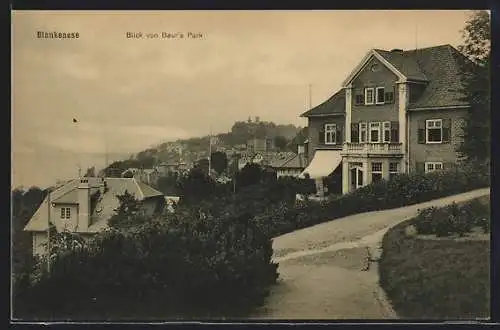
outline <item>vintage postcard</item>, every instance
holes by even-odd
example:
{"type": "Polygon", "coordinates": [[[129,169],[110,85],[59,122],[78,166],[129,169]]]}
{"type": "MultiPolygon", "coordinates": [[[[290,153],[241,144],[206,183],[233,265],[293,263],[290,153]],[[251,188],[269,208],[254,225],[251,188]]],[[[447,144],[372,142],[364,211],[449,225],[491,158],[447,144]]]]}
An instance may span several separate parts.
{"type": "Polygon", "coordinates": [[[11,317],[13,322],[145,321],[150,322],[215,320],[222,321],[387,320],[490,321],[490,11],[478,10],[434,10],[132,11],[13,11],[12,16],[12,204],[11,317]]]}

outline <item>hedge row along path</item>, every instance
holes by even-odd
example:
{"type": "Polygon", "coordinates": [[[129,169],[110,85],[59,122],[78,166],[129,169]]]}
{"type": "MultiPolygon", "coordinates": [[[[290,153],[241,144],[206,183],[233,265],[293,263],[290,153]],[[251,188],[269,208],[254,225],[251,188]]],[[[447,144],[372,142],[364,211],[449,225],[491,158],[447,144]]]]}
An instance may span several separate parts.
{"type": "Polygon", "coordinates": [[[490,188],[484,188],[396,209],[363,213],[350,216],[292,232],[273,239],[274,261],[279,263],[280,276],[277,284],[271,288],[271,292],[264,305],[250,318],[283,320],[328,319],[396,319],[397,317],[379,285],[378,268],[377,260],[380,255],[381,240],[388,229],[397,224],[416,216],[419,209],[435,206],[440,207],[448,205],[455,201],[459,203],[490,194],[490,188]]]}

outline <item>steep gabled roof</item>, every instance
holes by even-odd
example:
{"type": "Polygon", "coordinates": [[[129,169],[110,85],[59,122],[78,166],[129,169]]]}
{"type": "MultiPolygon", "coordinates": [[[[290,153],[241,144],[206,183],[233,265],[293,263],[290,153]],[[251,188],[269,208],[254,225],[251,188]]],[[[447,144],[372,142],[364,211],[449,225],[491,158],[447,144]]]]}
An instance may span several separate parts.
{"type": "Polygon", "coordinates": [[[443,45],[439,46],[408,51],[404,51],[405,55],[415,60],[419,65],[425,75],[428,79],[428,83],[422,95],[416,101],[409,105],[409,109],[411,109],[457,106],[464,106],[469,104],[464,99],[465,95],[463,91],[462,79],[462,75],[466,73],[465,64],[472,63],[462,54],[450,45],[443,45]]]}
{"type": "MultiPolygon", "coordinates": [[[[408,110],[428,109],[444,107],[467,106],[461,78],[469,69],[467,69],[472,62],[449,44],[413,50],[403,51],[390,51],[378,49],[371,50],[351,74],[344,83],[349,83],[371,58],[375,56],[382,59],[391,69],[396,71],[408,81],[420,82],[426,85],[422,94],[414,102],[409,105],[408,110]]],[[[326,101],[302,114],[301,117],[309,117],[335,115],[341,115],[345,113],[345,92],[343,88],[326,101]]]]}
{"type": "Polygon", "coordinates": [[[324,102],[302,114],[301,117],[323,116],[326,115],[340,115],[345,114],[345,93],[344,88],[336,93],[331,97],[324,102]]]}
{"type": "Polygon", "coordinates": [[[393,51],[389,51],[385,50],[375,49],[375,51],[381,55],[409,80],[423,81],[427,81],[428,79],[415,59],[410,56],[405,52],[393,51]]]}

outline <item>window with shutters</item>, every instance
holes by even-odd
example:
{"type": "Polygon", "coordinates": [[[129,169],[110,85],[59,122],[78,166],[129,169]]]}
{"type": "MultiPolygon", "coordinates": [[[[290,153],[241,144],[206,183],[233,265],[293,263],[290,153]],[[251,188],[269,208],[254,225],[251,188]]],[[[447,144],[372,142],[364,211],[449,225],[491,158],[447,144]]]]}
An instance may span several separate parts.
{"type": "Polygon", "coordinates": [[[383,122],[383,141],[384,143],[388,143],[391,142],[391,122],[383,122]]]}
{"type": "Polygon", "coordinates": [[[374,97],[375,89],[373,88],[365,88],[365,105],[373,105],[374,103],[375,95],[374,97]]]}
{"type": "Polygon", "coordinates": [[[367,141],[367,123],[365,122],[359,124],[359,142],[362,143],[366,143],[367,141]]]}
{"type": "Polygon", "coordinates": [[[441,162],[425,162],[425,173],[428,173],[441,170],[443,169],[443,163],[441,162]]]}
{"type": "Polygon", "coordinates": [[[372,182],[374,183],[378,182],[382,180],[382,163],[380,162],[374,162],[371,164],[372,174],[372,182]]]}
{"type": "Polygon", "coordinates": [[[369,126],[370,132],[369,131],[370,137],[370,142],[373,143],[379,143],[380,141],[380,122],[370,122],[369,126]]]}
{"type": "Polygon", "coordinates": [[[431,120],[426,120],[426,143],[442,143],[443,139],[443,130],[442,119],[429,119],[431,120]]]}
{"type": "Polygon", "coordinates": [[[325,127],[325,139],[324,137],[325,144],[336,144],[337,142],[337,125],[335,124],[325,124],[324,129],[325,127]]]}
{"type": "Polygon", "coordinates": [[[383,87],[377,87],[376,90],[376,104],[384,104],[385,96],[385,92],[384,94],[385,88],[383,87]]]}

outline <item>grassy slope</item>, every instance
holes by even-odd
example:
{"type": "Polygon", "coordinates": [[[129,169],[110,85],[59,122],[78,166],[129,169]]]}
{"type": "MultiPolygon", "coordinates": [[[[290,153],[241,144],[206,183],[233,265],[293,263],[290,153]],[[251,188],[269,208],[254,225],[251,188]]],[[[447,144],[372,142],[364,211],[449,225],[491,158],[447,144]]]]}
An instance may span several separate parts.
{"type": "Polygon", "coordinates": [[[383,254],[380,263],[380,281],[399,316],[403,318],[426,319],[469,319],[489,317],[490,313],[490,241],[464,241],[460,242],[449,240],[432,241],[428,240],[421,240],[405,236],[404,230],[413,220],[402,223],[390,230],[383,240],[383,254]]]}

